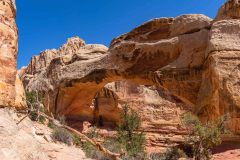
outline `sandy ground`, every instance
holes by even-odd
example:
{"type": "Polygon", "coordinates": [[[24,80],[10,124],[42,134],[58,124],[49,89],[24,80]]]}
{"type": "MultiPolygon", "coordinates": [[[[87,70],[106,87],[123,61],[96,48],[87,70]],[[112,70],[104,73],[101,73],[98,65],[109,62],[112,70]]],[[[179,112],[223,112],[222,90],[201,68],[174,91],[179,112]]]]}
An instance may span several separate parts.
{"type": "Polygon", "coordinates": [[[214,154],[213,159],[216,160],[240,160],[240,142],[238,141],[230,141],[228,142],[223,142],[220,146],[215,148],[213,151],[214,154]]]}

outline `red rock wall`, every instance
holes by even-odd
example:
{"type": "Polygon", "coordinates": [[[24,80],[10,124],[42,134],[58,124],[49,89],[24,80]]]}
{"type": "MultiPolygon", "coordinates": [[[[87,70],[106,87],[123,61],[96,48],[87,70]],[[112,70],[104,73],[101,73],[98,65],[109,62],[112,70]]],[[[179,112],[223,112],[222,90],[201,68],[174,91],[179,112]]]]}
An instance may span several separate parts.
{"type": "Polygon", "coordinates": [[[18,48],[18,33],[15,21],[15,16],[16,14],[15,7],[11,0],[0,0],[0,106],[15,106],[15,90],[16,68],[16,60],[18,48]]]}

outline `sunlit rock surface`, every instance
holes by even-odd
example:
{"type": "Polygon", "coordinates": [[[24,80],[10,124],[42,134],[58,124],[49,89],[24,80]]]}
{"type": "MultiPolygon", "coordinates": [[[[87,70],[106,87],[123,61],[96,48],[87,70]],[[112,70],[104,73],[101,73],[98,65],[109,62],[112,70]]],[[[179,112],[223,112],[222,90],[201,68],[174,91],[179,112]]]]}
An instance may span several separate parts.
{"type": "Polygon", "coordinates": [[[50,136],[52,131],[50,128],[42,124],[36,122],[32,122],[29,118],[25,118],[21,123],[17,125],[17,124],[24,115],[16,114],[13,110],[5,109],[0,109],[0,128],[1,126],[0,135],[0,159],[3,160],[54,160],[52,159],[59,160],[87,160],[87,159],[84,153],[81,149],[74,146],[68,146],[64,144],[58,143],[54,143],[50,136]]]}
{"type": "Polygon", "coordinates": [[[150,129],[158,128],[158,125],[162,126],[162,123],[158,124],[158,120],[165,123],[165,119],[176,113],[175,120],[172,116],[171,123],[167,121],[165,127],[170,128],[174,124],[173,128],[166,131],[168,133],[173,133],[178,130],[179,118],[180,113],[186,110],[190,110],[197,114],[203,120],[211,120],[230,112],[231,118],[228,125],[231,131],[235,134],[240,134],[240,119],[239,110],[240,106],[239,55],[239,31],[240,21],[238,14],[239,10],[237,1],[229,1],[219,9],[216,19],[213,20],[203,15],[194,14],[184,15],[174,18],[163,18],[153,19],[145,23],[125,34],[113,39],[109,49],[101,45],[86,45],[83,41],[76,37],[70,40],[58,50],[48,50],[33,58],[28,66],[22,74],[22,80],[27,90],[35,90],[44,92],[46,96],[45,101],[45,105],[49,111],[56,115],[62,114],[71,119],[85,120],[93,122],[100,114],[106,121],[115,122],[119,121],[119,114],[117,114],[121,109],[120,102],[144,101],[144,105],[132,105],[139,112],[144,120],[144,124],[150,129]],[[127,98],[121,97],[122,91],[119,93],[115,90],[108,88],[112,82],[116,82],[126,80],[132,85],[123,87],[130,90],[134,85],[147,89],[154,86],[155,88],[150,91],[152,95],[146,98],[139,93],[135,95],[140,99],[135,101],[134,97],[127,94],[127,98]],[[147,101],[150,101],[156,103],[160,102],[157,107],[149,106],[147,101]],[[155,120],[148,117],[156,111],[158,115],[155,120]],[[151,99],[157,91],[164,94],[151,99]],[[96,112],[96,98],[100,98],[97,102],[99,108],[96,112]],[[163,114],[158,113],[163,105],[163,114]],[[165,95],[171,97],[170,99],[164,99],[165,95]],[[183,109],[179,109],[179,107],[183,105],[183,109]]]}
{"type": "Polygon", "coordinates": [[[10,106],[15,107],[15,99],[16,95],[15,90],[16,68],[16,60],[18,48],[18,43],[17,45],[18,37],[18,32],[16,27],[15,18],[16,12],[15,7],[11,0],[1,0],[0,3],[0,106],[10,106]]]}

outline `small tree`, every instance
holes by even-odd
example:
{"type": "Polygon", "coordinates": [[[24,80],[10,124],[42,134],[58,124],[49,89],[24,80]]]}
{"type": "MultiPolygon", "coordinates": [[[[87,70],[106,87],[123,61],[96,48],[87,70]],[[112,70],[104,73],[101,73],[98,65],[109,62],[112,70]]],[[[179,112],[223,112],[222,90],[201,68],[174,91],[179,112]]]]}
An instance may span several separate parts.
{"type": "Polygon", "coordinates": [[[32,91],[30,92],[26,92],[26,99],[28,107],[28,112],[29,112],[28,114],[30,119],[34,121],[40,121],[38,122],[44,123],[46,119],[42,116],[39,116],[38,112],[44,112],[45,110],[43,103],[43,94],[40,93],[36,91],[32,91]]]}
{"type": "Polygon", "coordinates": [[[221,144],[221,134],[226,133],[225,127],[225,123],[227,119],[227,116],[223,116],[214,121],[207,121],[206,123],[202,123],[197,116],[194,115],[190,113],[186,113],[183,117],[183,123],[186,127],[188,131],[188,135],[186,137],[186,142],[187,144],[192,146],[194,159],[199,160],[210,160],[212,155],[210,149],[221,144]]]}
{"type": "Polygon", "coordinates": [[[137,157],[143,154],[144,153],[144,149],[145,137],[143,132],[138,132],[137,129],[139,129],[141,125],[141,120],[138,114],[131,109],[129,109],[128,105],[126,105],[123,107],[123,111],[121,115],[121,119],[122,121],[120,125],[118,126],[117,131],[117,138],[122,147],[123,151],[129,155],[126,156],[133,157],[137,157]]]}

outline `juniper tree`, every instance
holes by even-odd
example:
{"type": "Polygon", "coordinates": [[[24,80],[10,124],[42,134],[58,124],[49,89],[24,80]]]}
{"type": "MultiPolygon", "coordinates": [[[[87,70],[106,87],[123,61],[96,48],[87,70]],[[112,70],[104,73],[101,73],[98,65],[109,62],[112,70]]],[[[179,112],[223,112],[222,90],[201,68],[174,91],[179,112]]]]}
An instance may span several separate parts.
{"type": "Polygon", "coordinates": [[[199,118],[191,113],[186,113],[183,117],[183,123],[186,127],[188,131],[188,135],[184,138],[186,138],[186,142],[187,144],[192,146],[194,159],[199,160],[210,160],[212,155],[211,150],[212,148],[221,144],[221,134],[226,133],[225,124],[227,120],[228,116],[223,116],[213,121],[208,121],[204,123],[199,120],[199,118]]]}
{"type": "Polygon", "coordinates": [[[125,105],[121,114],[121,122],[117,129],[117,138],[122,148],[127,154],[127,156],[132,157],[137,157],[144,154],[144,149],[145,137],[143,132],[136,131],[141,127],[141,120],[139,115],[131,109],[130,110],[128,105],[125,105]]]}

